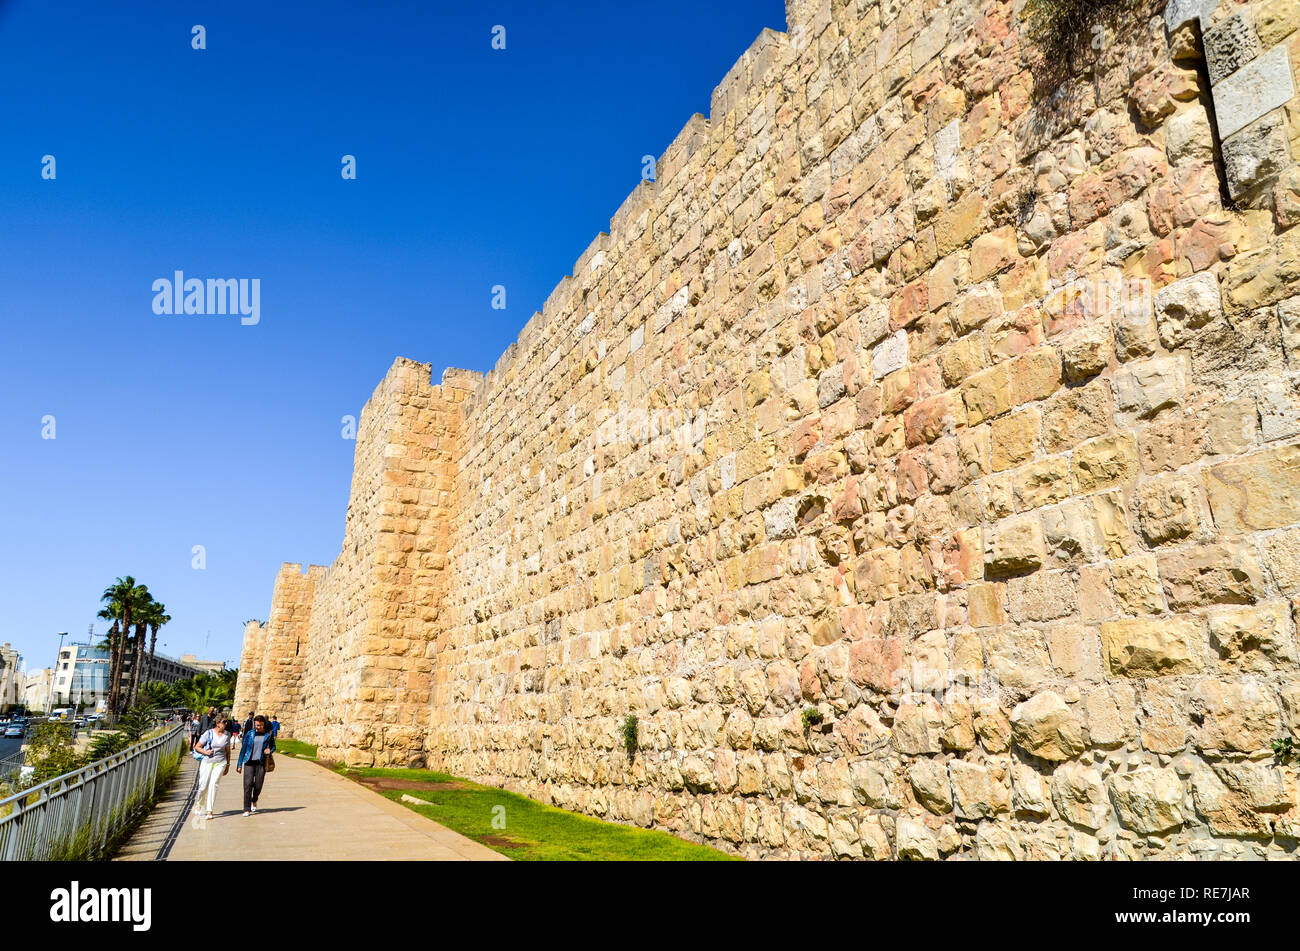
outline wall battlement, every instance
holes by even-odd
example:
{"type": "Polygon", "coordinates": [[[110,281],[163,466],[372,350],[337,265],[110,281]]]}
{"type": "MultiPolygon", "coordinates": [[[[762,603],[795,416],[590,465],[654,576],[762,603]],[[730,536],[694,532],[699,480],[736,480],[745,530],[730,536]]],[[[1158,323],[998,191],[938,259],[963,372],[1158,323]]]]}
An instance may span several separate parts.
{"type": "Polygon", "coordinates": [[[787,34],[764,30],[659,158],[655,182],[639,184],[486,375],[449,369],[434,386],[428,365],[398,359],[363,410],[343,546],[331,567],[279,577],[268,624],[248,629],[239,688],[330,757],[356,764],[425,764],[606,818],[661,828],[751,856],[908,858],[1279,857],[1300,845],[1296,765],[1274,762],[1271,742],[1299,730],[1300,490],[1300,190],[1297,14],[1286,0],[1132,6],[1108,27],[1091,70],[1046,99],[1013,4],[789,2],[787,34]],[[634,756],[622,749],[620,724],[631,713],[641,722],[634,756]]]}

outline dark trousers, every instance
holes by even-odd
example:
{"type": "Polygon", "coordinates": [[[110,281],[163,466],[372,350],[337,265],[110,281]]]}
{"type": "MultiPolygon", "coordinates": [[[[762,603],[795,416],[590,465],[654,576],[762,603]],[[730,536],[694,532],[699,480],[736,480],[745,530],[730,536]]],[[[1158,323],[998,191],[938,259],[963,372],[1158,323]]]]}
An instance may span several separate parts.
{"type": "Polygon", "coordinates": [[[264,760],[245,762],[243,770],[244,812],[250,811],[250,805],[255,805],[262,789],[266,770],[264,760]]]}

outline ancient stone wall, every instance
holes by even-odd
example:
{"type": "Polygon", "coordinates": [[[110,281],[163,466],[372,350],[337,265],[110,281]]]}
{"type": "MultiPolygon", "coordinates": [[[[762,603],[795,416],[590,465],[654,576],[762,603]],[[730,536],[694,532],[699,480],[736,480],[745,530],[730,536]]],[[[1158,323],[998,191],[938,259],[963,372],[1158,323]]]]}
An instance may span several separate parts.
{"type": "MultiPolygon", "coordinates": [[[[353,481],[341,554],[329,568],[311,566],[313,594],[304,609],[296,599],[289,609],[302,634],[300,693],[288,697],[268,690],[264,674],[257,709],[277,713],[289,734],[319,744],[320,754],[356,764],[403,765],[422,761],[432,670],[431,642],[439,619],[450,519],[455,507],[452,452],[459,419],[459,403],[482,376],[468,371],[448,371],[441,386],[431,386],[429,365],[399,359],[363,409],[358,427],[353,481]]],[[[277,585],[263,664],[288,662],[289,639],[279,634],[276,612],[281,603],[281,585],[277,585]]]]}
{"type": "Polygon", "coordinates": [[[262,663],[265,649],[266,625],[251,619],[246,625],[243,637],[233,708],[237,716],[244,717],[248,710],[256,707],[260,696],[262,663]]]}
{"type": "MultiPolygon", "coordinates": [[[[244,701],[243,707],[251,707],[268,716],[287,714],[283,721],[286,736],[293,736],[293,724],[302,695],[309,630],[316,585],[325,569],[312,565],[305,574],[300,563],[286,563],[281,566],[275,581],[270,614],[265,625],[264,640],[256,701],[250,703],[251,693],[245,696],[236,682],[236,699],[244,701]]],[[[241,717],[247,713],[237,704],[235,708],[241,717]]]]}
{"type": "Polygon", "coordinates": [[[786,35],[765,31],[658,161],[656,181],[639,187],[482,382],[467,378],[446,412],[413,407],[429,379],[409,383],[413,409],[358,457],[345,550],[317,587],[303,697],[311,736],[355,762],[415,762],[420,736],[430,765],[607,818],[663,828],[752,856],[1048,858],[1290,855],[1300,838],[1295,765],[1275,762],[1271,744],[1300,726],[1295,613],[1300,592],[1300,330],[1300,195],[1295,1],[1182,3],[1125,5],[1095,45],[1096,62],[1054,94],[1037,87],[1014,3],[791,2],[786,35]],[[422,503],[429,468],[375,463],[372,453],[434,465],[448,487],[422,503]],[[619,734],[628,714],[638,717],[638,747],[629,756],[619,734]],[[376,487],[401,471],[420,483],[384,497],[376,487]],[[389,503],[392,532],[373,525],[389,503]]]}

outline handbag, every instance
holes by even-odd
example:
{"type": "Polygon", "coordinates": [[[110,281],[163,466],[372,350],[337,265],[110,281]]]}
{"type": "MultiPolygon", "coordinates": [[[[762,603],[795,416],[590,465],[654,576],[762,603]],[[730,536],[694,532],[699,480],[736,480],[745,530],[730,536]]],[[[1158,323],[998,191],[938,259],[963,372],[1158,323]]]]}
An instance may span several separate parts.
{"type": "MultiPolygon", "coordinates": [[[[205,758],[204,754],[200,753],[197,748],[192,751],[193,758],[198,762],[203,762],[205,758]]],[[[201,746],[206,745],[205,741],[206,741],[211,731],[209,731],[204,733],[195,746],[201,746]]]]}
{"type": "Polygon", "coordinates": [[[274,760],[271,754],[267,753],[265,757],[266,764],[265,765],[265,772],[273,772],[275,767],[274,760]]]}

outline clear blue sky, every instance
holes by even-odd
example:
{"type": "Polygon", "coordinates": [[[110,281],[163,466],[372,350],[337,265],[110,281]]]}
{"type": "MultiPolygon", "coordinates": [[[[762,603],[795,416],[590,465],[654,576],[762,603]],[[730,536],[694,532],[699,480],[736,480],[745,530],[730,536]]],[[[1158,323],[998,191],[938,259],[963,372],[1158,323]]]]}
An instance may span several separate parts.
{"type": "Polygon", "coordinates": [[[131,573],[166,603],[175,621],[160,634],[161,650],[237,662],[244,619],[267,616],[275,572],[282,560],[330,564],[340,548],[355,444],[340,437],[341,416],[357,414],[395,356],[478,370],[489,369],[639,180],[642,156],[665,148],[693,112],[708,113],[711,90],[764,26],[784,30],[783,0],[659,0],[655,3],[224,3],[0,0],[0,306],[6,354],[0,381],[0,563],[5,620],[0,636],[22,650],[29,670],[51,665],[61,630],[83,638],[106,585],[131,573]],[[198,278],[261,278],[261,323],[245,327],[236,318],[154,315],[152,283],[178,269],[198,278]],[[508,289],[504,312],[488,307],[494,283],[508,289]],[[342,155],[356,155],[357,180],[341,179],[342,155]],[[191,49],[192,25],[206,27],[206,51],[191,49]],[[42,156],[54,155],[56,179],[41,179],[42,156]],[[506,50],[490,48],[496,24],[506,27],[506,50]],[[206,570],[191,568],[195,544],[206,548],[206,570]],[[55,417],[55,439],[41,438],[45,416],[55,417]]]}

